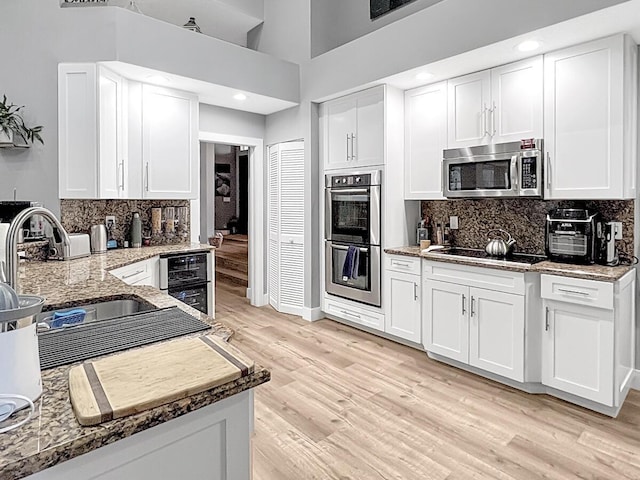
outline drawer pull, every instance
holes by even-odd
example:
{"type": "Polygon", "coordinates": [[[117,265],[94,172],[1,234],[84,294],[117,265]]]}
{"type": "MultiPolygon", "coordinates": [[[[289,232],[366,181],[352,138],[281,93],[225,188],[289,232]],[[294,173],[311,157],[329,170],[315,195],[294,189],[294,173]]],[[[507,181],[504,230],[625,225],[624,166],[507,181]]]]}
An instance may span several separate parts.
{"type": "Polygon", "coordinates": [[[545,331],[548,331],[550,326],[549,321],[549,309],[550,308],[546,307],[545,314],[545,331]]]}
{"type": "Polygon", "coordinates": [[[590,294],[591,293],[574,290],[573,290],[558,288],[558,291],[567,294],[578,295],[588,297],[586,296],[590,296],[590,294]]]}
{"type": "Polygon", "coordinates": [[[393,261],[392,260],[392,265],[397,266],[406,267],[410,267],[410,264],[401,262],[393,261]]]}
{"type": "Polygon", "coordinates": [[[361,316],[356,314],[354,314],[344,310],[341,310],[341,312],[343,315],[350,316],[354,318],[361,319],[361,316]]]}
{"type": "Polygon", "coordinates": [[[465,315],[466,313],[466,306],[465,308],[466,301],[466,297],[463,293],[462,298],[462,315],[465,315]]]}
{"type": "Polygon", "coordinates": [[[417,283],[414,282],[414,301],[416,301],[418,300],[417,287],[418,289],[417,283]]]}
{"type": "Polygon", "coordinates": [[[130,278],[139,274],[144,273],[144,270],[140,270],[133,273],[126,275],[124,275],[120,278],[125,279],[130,278]]]}

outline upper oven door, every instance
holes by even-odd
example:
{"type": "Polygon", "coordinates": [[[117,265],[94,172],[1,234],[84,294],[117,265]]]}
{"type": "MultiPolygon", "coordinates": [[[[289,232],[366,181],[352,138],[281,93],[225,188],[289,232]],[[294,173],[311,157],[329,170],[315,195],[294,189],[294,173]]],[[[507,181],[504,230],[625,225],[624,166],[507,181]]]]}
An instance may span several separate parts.
{"type": "Polygon", "coordinates": [[[327,188],[325,202],[325,236],[327,240],[351,244],[380,245],[380,194],[381,190],[379,185],[341,188],[327,188]]]}
{"type": "Polygon", "coordinates": [[[444,196],[453,198],[476,197],[514,197],[519,196],[518,177],[518,169],[519,153],[510,153],[508,154],[484,155],[480,157],[474,157],[447,159],[443,159],[443,190],[444,196]]]}

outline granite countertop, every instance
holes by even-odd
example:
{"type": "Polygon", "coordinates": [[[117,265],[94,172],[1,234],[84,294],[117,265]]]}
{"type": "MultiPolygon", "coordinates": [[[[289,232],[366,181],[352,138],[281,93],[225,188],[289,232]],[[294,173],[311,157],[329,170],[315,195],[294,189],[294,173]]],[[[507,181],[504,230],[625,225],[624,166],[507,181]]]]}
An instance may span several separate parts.
{"type": "Polygon", "coordinates": [[[611,267],[599,265],[579,265],[553,262],[548,260],[529,266],[505,261],[499,264],[488,264],[469,257],[453,256],[447,256],[435,253],[421,253],[419,246],[405,246],[394,248],[390,248],[383,250],[388,254],[418,257],[430,260],[443,262],[520,272],[530,272],[601,281],[613,282],[618,280],[633,268],[633,266],[621,266],[611,267]]]}
{"type": "MultiPolygon", "coordinates": [[[[75,365],[67,365],[42,372],[43,395],[36,405],[35,417],[22,427],[0,436],[0,476],[2,480],[19,479],[152,427],[269,381],[271,372],[256,364],[253,374],[206,391],[138,414],[115,420],[93,427],[83,427],[79,425],[72,410],[68,392],[68,371],[75,365]]],[[[46,298],[45,309],[60,308],[81,304],[87,301],[138,298],[158,308],[176,306],[212,326],[212,333],[228,341],[233,333],[231,329],[155,288],[147,286],[130,286],[108,273],[109,270],[147,259],[163,253],[174,253],[213,249],[208,245],[185,244],[116,250],[100,255],[64,262],[22,262],[19,267],[20,293],[41,295],[46,298]]],[[[20,420],[25,413],[12,417],[11,422],[20,420]]]]}

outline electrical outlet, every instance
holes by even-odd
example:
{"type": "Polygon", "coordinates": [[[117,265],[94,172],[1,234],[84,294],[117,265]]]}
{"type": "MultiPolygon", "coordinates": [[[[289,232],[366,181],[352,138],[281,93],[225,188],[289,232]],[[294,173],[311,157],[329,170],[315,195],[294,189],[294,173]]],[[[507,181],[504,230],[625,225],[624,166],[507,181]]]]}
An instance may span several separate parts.
{"type": "Polygon", "coordinates": [[[622,235],[622,222],[611,222],[613,226],[614,238],[616,240],[620,240],[623,238],[622,235]]]}
{"type": "Polygon", "coordinates": [[[105,225],[108,227],[106,228],[115,227],[116,223],[116,217],[112,215],[108,215],[105,219],[105,225]]]}
{"type": "Polygon", "coordinates": [[[459,221],[458,216],[450,216],[450,222],[449,220],[450,228],[450,229],[455,230],[459,229],[459,221]]]}

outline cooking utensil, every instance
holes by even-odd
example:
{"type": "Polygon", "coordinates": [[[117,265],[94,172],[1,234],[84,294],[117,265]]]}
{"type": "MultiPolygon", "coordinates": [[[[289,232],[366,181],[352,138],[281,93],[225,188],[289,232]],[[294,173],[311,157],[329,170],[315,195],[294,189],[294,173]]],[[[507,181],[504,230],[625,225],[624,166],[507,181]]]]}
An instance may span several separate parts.
{"type": "Polygon", "coordinates": [[[495,229],[489,231],[488,243],[485,248],[485,250],[489,255],[499,257],[503,257],[509,255],[512,251],[516,241],[508,232],[502,229],[495,229]],[[502,238],[498,237],[491,238],[491,234],[495,232],[499,232],[500,234],[508,236],[507,241],[502,238]]]}

